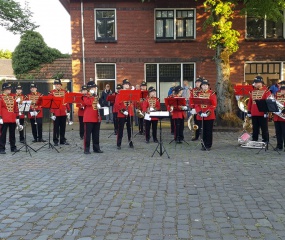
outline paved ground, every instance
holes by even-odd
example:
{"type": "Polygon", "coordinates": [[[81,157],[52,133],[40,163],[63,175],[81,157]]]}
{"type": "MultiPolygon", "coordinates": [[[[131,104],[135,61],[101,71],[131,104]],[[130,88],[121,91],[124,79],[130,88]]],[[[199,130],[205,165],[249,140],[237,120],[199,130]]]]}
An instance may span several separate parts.
{"type": "MultiPolygon", "coordinates": [[[[71,145],[58,148],[59,154],[54,149],[45,147],[35,153],[22,152],[12,155],[8,150],[6,155],[0,156],[0,239],[79,239],[83,240],[96,239],[148,240],[175,239],[285,239],[285,153],[273,151],[270,145],[268,151],[260,151],[240,148],[237,144],[238,132],[214,132],[214,145],[210,152],[201,151],[198,142],[190,142],[191,136],[189,129],[185,129],[186,140],[189,144],[168,144],[172,139],[168,128],[163,129],[164,145],[170,157],[168,160],[166,153],[161,156],[157,153],[151,157],[157,143],[145,144],[142,136],[138,135],[134,138],[135,149],[129,149],[125,137],[121,150],[117,150],[115,137],[104,122],[101,133],[101,146],[103,154],[84,155],[75,125],[69,126],[67,137],[71,145]]],[[[42,143],[30,144],[35,149],[41,148],[42,143]]],[[[275,139],[271,137],[271,143],[275,147],[275,139]]],[[[32,139],[28,129],[28,141],[32,139]]]]}

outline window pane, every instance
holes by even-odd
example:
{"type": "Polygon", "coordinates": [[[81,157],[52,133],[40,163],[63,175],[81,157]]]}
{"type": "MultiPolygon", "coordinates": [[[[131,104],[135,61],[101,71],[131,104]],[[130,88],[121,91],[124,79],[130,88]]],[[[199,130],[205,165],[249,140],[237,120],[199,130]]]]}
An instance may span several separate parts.
{"type": "Polygon", "coordinates": [[[172,11],[168,11],[168,17],[173,18],[174,16],[174,12],[172,11]]]}
{"type": "Polygon", "coordinates": [[[283,36],[283,26],[282,22],[278,22],[268,21],[266,23],[266,38],[271,38],[275,39],[278,38],[282,38],[283,36]]]}
{"type": "Polygon", "coordinates": [[[156,37],[163,37],[163,20],[156,20],[156,37]]]}
{"type": "Polygon", "coordinates": [[[186,37],[193,37],[194,35],[194,27],[193,29],[194,21],[192,20],[186,20],[186,37]]]}
{"type": "Polygon", "coordinates": [[[96,67],[96,71],[97,79],[115,79],[115,65],[111,64],[97,64],[96,67]]]}
{"type": "Polygon", "coordinates": [[[114,20],[111,20],[107,21],[107,27],[106,25],[107,29],[107,37],[113,37],[114,39],[115,35],[115,29],[114,31],[115,27],[115,22],[114,20]]]}
{"type": "Polygon", "coordinates": [[[97,37],[100,38],[104,38],[105,36],[105,28],[104,21],[100,20],[98,20],[96,21],[97,29],[97,37]]]}
{"type": "Polygon", "coordinates": [[[167,16],[167,11],[162,11],[162,17],[166,18],[167,16]]]}
{"type": "Polygon", "coordinates": [[[161,11],[156,11],[156,17],[161,17],[161,11]]]}
{"type": "Polygon", "coordinates": [[[183,20],[177,20],[177,37],[183,37],[183,27],[184,29],[183,24],[183,20]]]}
{"type": "Polygon", "coordinates": [[[102,11],[96,11],[96,18],[102,18],[102,11]]]}
{"type": "Polygon", "coordinates": [[[166,37],[173,37],[174,35],[173,28],[174,28],[173,24],[173,20],[171,19],[166,19],[166,37]]]}
{"type": "Polygon", "coordinates": [[[251,67],[251,73],[257,73],[256,70],[256,64],[252,64],[250,65],[251,67]]]}
{"type": "Polygon", "coordinates": [[[250,38],[264,38],[264,19],[250,18],[251,17],[247,18],[247,37],[250,38]]]}
{"type": "Polygon", "coordinates": [[[103,11],[103,18],[114,18],[115,17],[114,12],[115,11],[103,11]]]}
{"type": "Polygon", "coordinates": [[[182,11],[182,16],[183,18],[187,17],[187,11],[182,11]]]}
{"type": "Polygon", "coordinates": [[[188,11],[188,17],[194,17],[194,12],[192,11],[188,11]]]}
{"type": "Polygon", "coordinates": [[[181,64],[160,64],[159,67],[159,75],[160,81],[168,81],[166,82],[179,81],[180,83],[181,75],[181,64]]]}
{"type": "Polygon", "coordinates": [[[178,17],[176,18],[181,18],[182,16],[182,15],[181,11],[177,11],[176,16],[178,17]]]}
{"type": "Polygon", "coordinates": [[[193,81],[194,79],[194,64],[183,64],[183,80],[193,81]]]}

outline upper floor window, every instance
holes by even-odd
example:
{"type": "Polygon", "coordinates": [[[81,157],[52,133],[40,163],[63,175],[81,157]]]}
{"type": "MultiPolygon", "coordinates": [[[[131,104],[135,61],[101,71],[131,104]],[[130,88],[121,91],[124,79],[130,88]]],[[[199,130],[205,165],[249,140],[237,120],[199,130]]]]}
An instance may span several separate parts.
{"type": "Polygon", "coordinates": [[[155,13],[156,35],[156,39],[195,39],[195,22],[196,18],[194,9],[169,9],[167,10],[156,10],[155,13]]]}
{"type": "Polygon", "coordinates": [[[113,9],[95,9],[95,19],[96,33],[95,39],[101,41],[99,40],[106,41],[112,41],[116,40],[116,11],[113,9]]]}
{"type": "Polygon", "coordinates": [[[279,39],[284,38],[284,28],[283,23],[282,21],[276,22],[269,20],[267,20],[265,16],[265,18],[260,18],[247,16],[247,23],[246,21],[247,27],[246,38],[251,39],[279,39]]]}

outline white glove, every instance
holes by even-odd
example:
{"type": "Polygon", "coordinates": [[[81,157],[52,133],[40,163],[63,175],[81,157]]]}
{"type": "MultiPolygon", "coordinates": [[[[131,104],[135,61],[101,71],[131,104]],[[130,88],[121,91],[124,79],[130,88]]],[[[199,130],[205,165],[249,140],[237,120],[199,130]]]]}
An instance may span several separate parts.
{"type": "Polygon", "coordinates": [[[196,110],[193,108],[190,112],[192,115],[197,114],[196,110]]]}
{"type": "Polygon", "coordinates": [[[199,116],[203,117],[207,117],[207,114],[205,113],[203,113],[199,116]]]}
{"type": "Polygon", "coordinates": [[[131,90],[135,90],[135,87],[133,86],[132,85],[131,90]]]}
{"type": "Polygon", "coordinates": [[[100,109],[101,107],[101,106],[98,102],[97,104],[97,109],[100,109]]]}
{"type": "Polygon", "coordinates": [[[128,115],[128,111],[124,111],[123,113],[126,117],[128,115]]]}
{"type": "Polygon", "coordinates": [[[268,114],[264,114],[264,118],[268,118],[268,114]]]}
{"type": "Polygon", "coordinates": [[[96,93],[95,92],[95,90],[91,89],[90,92],[92,94],[96,93]]]}
{"type": "Polygon", "coordinates": [[[247,117],[251,118],[253,116],[251,114],[247,114],[247,117]]]}
{"type": "Polygon", "coordinates": [[[70,117],[70,113],[68,113],[66,115],[68,119],[70,117]]]}
{"type": "Polygon", "coordinates": [[[187,110],[189,108],[187,106],[183,106],[182,109],[183,110],[187,110]]]}
{"type": "Polygon", "coordinates": [[[154,111],[155,109],[152,107],[150,107],[150,111],[154,111]]]}
{"type": "Polygon", "coordinates": [[[56,120],[56,116],[52,116],[51,118],[54,122],[56,120]]]}
{"type": "Polygon", "coordinates": [[[16,119],[16,125],[20,125],[20,120],[18,119],[16,119]]]}
{"type": "Polygon", "coordinates": [[[2,117],[0,120],[0,124],[3,124],[4,123],[2,117]]]}
{"type": "Polygon", "coordinates": [[[22,100],[19,98],[17,98],[16,101],[18,103],[22,100]]]}

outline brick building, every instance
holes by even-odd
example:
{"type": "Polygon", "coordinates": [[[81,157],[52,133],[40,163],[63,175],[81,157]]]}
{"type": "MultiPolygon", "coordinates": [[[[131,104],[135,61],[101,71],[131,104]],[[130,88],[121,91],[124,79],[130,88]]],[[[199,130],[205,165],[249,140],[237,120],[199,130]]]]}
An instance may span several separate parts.
{"type": "MultiPolygon", "coordinates": [[[[200,75],[205,77],[214,85],[216,77],[216,67],[213,58],[215,52],[207,47],[207,39],[211,30],[203,31],[203,24],[207,16],[204,10],[203,1],[178,0],[174,1],[166,0],[154,0],[142,2],[138,0],[115,0],[111,1],[101,0],[59,0],[71,16],[72,40],[72,65],[74,90],[78,90],[80,86],[91,78],[95,79],[101,90],[108,81],[114,90],[116,84],[121,83],[124,78],[128,78],[133,85],[138,84],[146,79],[148,85],[156,86],[159,98],[164,99],[172,82],[182,84],[182,80],[188,80],[192,85],[195,78],[200,75]]],[[[234,28],[240,31],[240,48],[231,58],[231,79],[233,83],[251,82],[256,75],[261,74],[268,86],[278,79],[284,79],[285,46],[284,35],[284,23],[274,23],[263,19],[259,20],[248,17],[242,17],[237,13],[233,22],[234,28]]]]}

